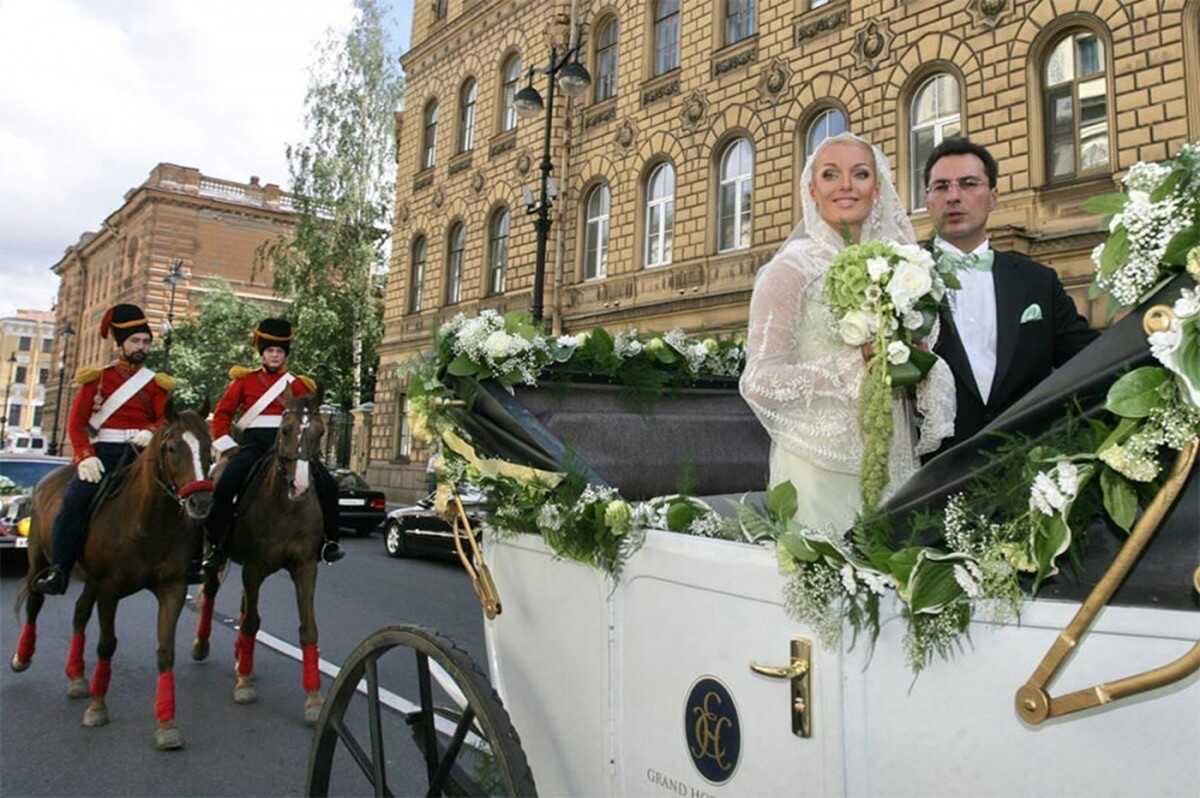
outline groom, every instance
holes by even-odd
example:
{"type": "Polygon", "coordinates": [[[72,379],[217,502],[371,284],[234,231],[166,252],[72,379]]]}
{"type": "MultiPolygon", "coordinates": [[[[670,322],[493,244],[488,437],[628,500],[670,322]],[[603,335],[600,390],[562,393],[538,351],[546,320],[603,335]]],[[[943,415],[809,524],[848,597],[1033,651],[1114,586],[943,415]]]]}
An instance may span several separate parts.
{"type": "Polygon", "coordinates": [[[941,333],[934,352],[947,362],[955,376],[957,406],[954,436],[944,442],[934,456],[972,437],[1052,372],[1089,344],[1098,335],[1076,309],[1054,270],[1015,252],[997,252],[990,249],[987,228],[989,214],[997,206],[997,163],[987,150],[963,137],[945,139],[929,156],[924,169],[927,209],[938,232],[934,246],[956,266],[962,288],[950,293],[950,314],[943,314],[941,333]]]}

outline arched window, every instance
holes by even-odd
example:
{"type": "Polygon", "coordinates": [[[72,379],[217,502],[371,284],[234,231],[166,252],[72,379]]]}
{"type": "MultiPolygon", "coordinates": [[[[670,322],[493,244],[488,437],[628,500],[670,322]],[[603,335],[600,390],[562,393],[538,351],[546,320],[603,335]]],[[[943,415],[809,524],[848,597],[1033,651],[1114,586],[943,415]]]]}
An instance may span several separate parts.
{"type": "Polygon", "coordinates": [[[446,278],[446,304],[457,304],[462,298],[463,261],[465,245],[465,230],[462,223],[456,223],[451,227],[448,239],[449,246],[447,255],[446,278]]]}
{"type": "Polygon", "coordinates": [[[656,167],[651,173],[647,182],[645,223],[646,229],[644,263],[647,267],[665,265],[672,262],[673,223],[674,213],[675,173],[672,164],[665,162],[656,167]]]}
{"type": "Polygon", "coordinates": [[[749,141],[739,137],[728,145],[721,156],[719,170],[718,211],[718,252],[747,248],[751,245],[751,233],[753,186],[753,150],[749,141]]]}
{"type": "Polygon", "coordinates": [[[915,210],[925,206],[924,178],[924,164],[933,149],[945,139],[959,134],[961,130],[961,106],[958,80],[950,74],[940,73],[924,81],[914,95],[911,108],[910,161],[909,179],[911,188],[911,208],[915,210]]]}
{"type": "Polygon", "coordinates": [[[756,32],[756,10],[757,0],[725,0],[725,44],[729,45],[735,43],[752,35],[756,32]]]}
{"type": "Polygon", "coordinates": [[[598,102],[616,96],[617,86],[618,54],[618,19],[611,18],[601,24],[596,41],[596,78],[594,92],[594,100],[598,102]]]}
{"type": "Polygon", "coordinates": [[[489,231],[489,294],[499,294],[504,292],[506,284],[506,278],[510,222],[510,215],[507,208],[501,208],[493,215],[489,231]]]}
{"type": "Polygon", "coordinates": [[[1051,49],[1043,70],[1043,92],[1046,136],[1047,174],[1051,181],[1087,174],[1108,171],[1110,162],[1109,144],[1108,97],[1104,43],[1093,31],[1078,30],[1067,34],[1051,49]]]}
{"type": "Polygon", "coordinates": [[[419,312],[422,308],[422,298],[426,259],[426,241],[424,236],[417,237],[412,246],[408,307],[408,313],[419,312]]]}
{"type": "Polygon", "coordinates": [[[458,146],[458,152],[467,152],[473,148],[475,117],[476,110],[477,90],[475,80],[469,78],[463,85],[460,91],[459,129],[458,146]]]}
{"type": "Polygon", "coordinates": [[[654,75],[660,75],[675,69],[679,66],[680,0],[658,0],[655,6],[654,25],[654,75]]]}
{"type": "Polygon", "coordinates": [[[522,63],[519,55],[514,54],[505,61],[502,71],[501,131],[508,131],[516,128],[518,119],[514,100],[522,70],[522,63]]]}
{"type": "Polygon", "coordinates": [[[421,168],[428,169],[434,166],[436,158],[437,101],[430,101],[426,106],[424,116],[424,131],[421,168]]]}
{"type": "Polygon", "coordinates": [[[585,279],[601,278],[606,276],[609,233],[610,193],[608,186],[602,182],[590,191],[586,204],[586,233],[584,275],[585,279]]]}
{"type": "Polygon", "coordinates": [[[805,156],[810,155],[815,152],[818,146],[827,138],[846,132],[847,128],[847,121],[842,111],[835,108],[830,108],[819,113],[809,126],[805,138],[805,156]]]}

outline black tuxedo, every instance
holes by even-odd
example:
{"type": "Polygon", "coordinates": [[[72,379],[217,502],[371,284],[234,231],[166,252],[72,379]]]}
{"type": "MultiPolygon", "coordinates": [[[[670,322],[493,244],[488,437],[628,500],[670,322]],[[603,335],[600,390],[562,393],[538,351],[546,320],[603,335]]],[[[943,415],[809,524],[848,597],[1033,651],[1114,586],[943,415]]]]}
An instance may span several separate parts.
{"type": "Polygon", "coordinates": [[[966,352],[951,314],[943,311],[941,321],[941,332],[934,352],[947,362],[955,376],[957,405],[954,436],[943,443],[935,455],[973,436],[1045,378],[1093,341],[1099,335],[1078,312],[1054,270],[1017,253],[996,251],[992,271],[996,302],[997,343],[996,368],[988,400],[983,402],[966,352]],[[1022,314],[1034,303],[1040,307],[1042,318],[1021,323],[1022,314]]]}

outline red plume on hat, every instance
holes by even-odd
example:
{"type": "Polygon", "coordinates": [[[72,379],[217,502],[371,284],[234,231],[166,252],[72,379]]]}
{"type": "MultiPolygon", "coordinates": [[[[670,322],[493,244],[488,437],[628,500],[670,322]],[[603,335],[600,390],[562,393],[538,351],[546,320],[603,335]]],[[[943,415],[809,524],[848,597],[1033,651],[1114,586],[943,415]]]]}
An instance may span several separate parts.
{"type": "Polygon", "coordinates": [[[102,339],[107,339],[109,330],[111,324],[113,309],[110,307],[104,314],[100,323],[100,335],[102,339]]]}

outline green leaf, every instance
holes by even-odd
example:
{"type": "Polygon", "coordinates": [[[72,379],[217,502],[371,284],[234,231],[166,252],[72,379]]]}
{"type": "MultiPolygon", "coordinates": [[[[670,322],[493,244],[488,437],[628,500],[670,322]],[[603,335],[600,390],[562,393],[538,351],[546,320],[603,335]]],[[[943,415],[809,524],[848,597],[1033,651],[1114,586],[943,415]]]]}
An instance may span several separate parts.
{"type": "Polygon", "coordinates": [[[773,519],[780,521],[787,521],[794,516],[798,508],[797,492],[795,487],[789,480],[772,487],[767,494],[766,505],[769,513],[773,519]]]}
{"type": "Polygon", "coordinates": [[[479,370],[478,366],[466,355],[460,355],[448,364],[447,369],[448,373],[454,376],[466,377],[475,375],[479,370]]]}
{"type": "Polygon", "coordinates": [[[808,544],[800,534],[793,532],[787,532],[779,538],[778,543],[790,556],[799,561],[806,562],[815,562],[820,555],[812,548],[808,544]]]}
{"type": "Polygon", "coordinates": [[[1122,212],[1128,202],[1128,196],[1119,192],[1112,192],[1091,197],[1081,204],[1081,208],[1088,213],[1110,216],[1122,212]]]}
{"type": "Polygon", "coordinates": [[[920,547],[908,547],[892,554],[888,561],[887,571],[893,575],[901,588],[906,586],[912,573],[913,569],[922,550],[920,547]]]}
{"type": "Polygon", "coordinates": [[[1194,321],[1183,326],[1183,339],[1175,357],[1176,363],[1185,379],[1194,386],[1200,386],[1200,327],[1194,321]]]}
{"type": "Polygon", "coordinates": [[[1096,449],[1097,454],[1101,453],[1112,446],[1122,443],[1135,431],[1140,427],[1140,420],[1129,418],[1122,418],[1116,427],[1096,449]]]}
{"type": "Polygon", "coordinates": [[[1119,416],[1126,418],[1145,418],[1155,409],[1165,405],[1160,389],[1163,383],[1171,379],[1171,373],[1163,368],[1148,366],[1136,369],[1120,378],[1109,390],[1105,405],[1106,409],[1119,416]]]}
{"type": "Polygon", "coordinates": [[[736,510],[738,521],[746,538],[752,542],[757,541],[775,536],[775,529],[771,522],[753,508],[743,502],[738,502],[736,510]]]}
{"type": "Polygon", "coordinates": [[[1124,264],[1129,258],[1130,247],[1127,230],[1122,226],[1118,226],[1109,238],[1104,247],[1101,257],[1101,275],[1107,279],[1124,264]]]}
{"type": "Polygon", "coordinates": [[[676,532],[683,532],[687,530],[691,523],[704,513],[703,509],[689,501],[677,501],[670,505],[667,512],[667,525],[670,530],[676,532]]]}
{"type": "Polygon", "coordinates": [[[1200,222],[1178,233],[1169,242],[1163,257],[1165,263],[1172,266],[1185,266],[1188,252],[1195,247],[1200,246],[1200,222]]]}
{"type": "Polygon", "coordinates": [[[1152,203],[1159,203],[1171,196],[1180,183],[1187,175],[1187,170],[1184,168],[1176,168],[1151,194],[1150,199],[1152,203]]]}
{"type": "Polygon", "coordinates": [[[1060,515],[1049,518],[1036,516],[1042,520],[1034,536],[1033,554],[1038,567],[1038,571],[1034,581],[1033,592],[1036,593],[1044,579],[1058,572],[1056,561],[1059,555],[1069,547],[1071,536],[1070,529],[1060,515]]]}
{"type": "Polygon", "coordinates": [[[911,610],[915,613],[939,611],[946,605],[964,594],[954,577],[954,561],[935,561],[923,556],[913,573],[909,587],[909,602],[911,610]]]}
{"type": "Polygon", "coordinates": [[[1128,480],[1110,468],[1105,467],[1101,473],[1101,484],[1105,509],[1116,524],[1127,532],[1131,529],[1137,515],[1138,501],[1137,493],[1128,480]]]}
{"type": "Polygon", "coordinates": [[[893,387],[905,387],[917,384],[924,376],[920,369],[911,361],[897,365],[888,363],[888,369],[891,376],[893,387]]]}

